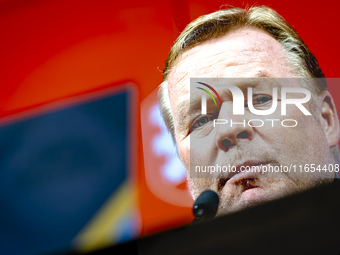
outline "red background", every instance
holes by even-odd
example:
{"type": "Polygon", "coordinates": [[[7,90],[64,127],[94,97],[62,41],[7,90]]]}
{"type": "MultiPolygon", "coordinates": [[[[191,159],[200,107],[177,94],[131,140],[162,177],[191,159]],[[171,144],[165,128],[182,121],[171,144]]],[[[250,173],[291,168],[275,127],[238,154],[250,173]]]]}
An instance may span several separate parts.
{"type": "MultiPolygon", "coordinates": [[[[186,24],[199,16],[219,9],[226,4],[238,7],[255,4],[271,6],[294,27],[317,58],[324,72],[327,77],[340,77],[338,61],[340,59],[339,44],[340,37],[338,16],[339,2],[329,1],[318,2],[289,0],[283,1],[245,1],[196,0],[181,1],[177,0],[160,1],[62,0],[0,0],[0,28],[1,33],[0,50],[0,114],[1,118],[81,93],[101,88],[108,84],[115,83],[120,84],[129,79],[139,86],[138,105],[160,84],[165,60],[172,44],[186,24]]],[[[134,159],[138,165],[137,182],[139,207],[142,221],[142,234],[148,234],[159,230],[188,222],[192,219],[190,208],[170,205],[152,195],[145,184],[142,140],[140,123],[138,118],[136,122],[138,133],[138,158],[134,159]]],[[[339,88],[331,86],[330,90],[339,109],[340,102],[337,98],[339,88]]]]}

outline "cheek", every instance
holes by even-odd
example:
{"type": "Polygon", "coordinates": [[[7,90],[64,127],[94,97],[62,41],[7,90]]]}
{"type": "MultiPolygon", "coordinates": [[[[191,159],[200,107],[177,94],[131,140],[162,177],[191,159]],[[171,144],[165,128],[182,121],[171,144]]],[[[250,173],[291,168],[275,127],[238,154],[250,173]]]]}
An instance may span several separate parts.
{"type": "Polygon", "coordinates": [[[217,157],[219,149],[218,148],[216,142],[216,137],[218,130],[217,128],[212,128],[212,129],[207,136],[201,137],[194,135],[195,134],[190,135],[191,157],[191,161],[192,165],[202,166],[207,165],[214,165],[214,163],[217,157]]]}
{"type": "Polygon", "coordinates": [[[190,142],[189,136],[181,142],[178,146],[178,152],[184,165],[185,165],[187,173],[187,178],[189,186],[192,196],[194,200],[204,191],[208,189],[212,189],[212,183],[214,182],[212,178],[190,178],[190,166],[198,165],[200,164],[205,165],[209,165],[206,163],[212,160],[208,156],[211,149],[206,146],[193,146],[190,142]]]}
{"type": "Polygon", "coordinates": [[[198,199],[197,198],[203,191],[211,189],[210,190],[214,189],[211,186],[212,179],[208,178],[188,178],[188,182],[190,190],[191,193],[194,200],[198,199]]]}
{"type": "Polygon", "coordinates": [[[213,163],[215,158],[216,158],[217,154],[215,143],[214,135],[210,134],[209,136],[202,138],[195,139],[195,138],[191,139],[190,145],[191,147],[191,161],[192,165],[208,165],[213,163]]]}
{"type": "Polygon", "coordinates": [[[178,151],[178,153],[182,162],[186,168],[188,173],[188,169],[190,169],[190,146],[189,139],[184,139],[184,140],[179,143],[178,143],[177,147],[178,151]]]}
{"type": "Polygon", "coordinates": [[[282,145],[279,146],[282,148],[281,160],[283,156],[285,156],[284,160],[290,163],[298,162],[302,164],[306,163],[324,164],[328,164],[331,159],[329,148],[325,134],[321,125],[315,120],[313,116],[305,116],[299,109],[295,110],[287,111],[287,116],[282,116],[286,119],[295,119],[298,123],[296,127],[282,127],[276,132],[282,145]]]}

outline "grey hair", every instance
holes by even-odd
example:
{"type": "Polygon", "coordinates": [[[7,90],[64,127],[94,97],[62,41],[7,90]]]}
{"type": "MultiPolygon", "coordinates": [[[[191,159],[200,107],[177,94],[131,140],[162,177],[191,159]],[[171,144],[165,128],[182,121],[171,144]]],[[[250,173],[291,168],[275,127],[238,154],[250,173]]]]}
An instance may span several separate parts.
{"type": "MultiPolygon", "coordinates": [[[[163,81],[160,86],[159,91],[159,102],[162,115],[175,143],[176,143],[175,134],[175,127],[168,91],[168,76],[178,62],[178,57],[185,51],[199,44],[211,39],[220,37],[232,30],[243,28],[255,27],[265,31],[271,35],[282,45],[288,60],[290,70],[295,77],[304,78],[310,77],[313,78],[324,78],[324,75],[316,59],[296,32],[280,15],[270,8],[263,6],[258,7],[253,7],[245,10],[238,8],[231,8],[217,11],[207,15],[202,16],[191,22],[183,31],[177,39],[171,49],[168,56],[163,73],[163,81]]],[[[326,83],[321,82],[308,87],[311,90],[313,98],[321,92],[328,89],[326,83]]]]}

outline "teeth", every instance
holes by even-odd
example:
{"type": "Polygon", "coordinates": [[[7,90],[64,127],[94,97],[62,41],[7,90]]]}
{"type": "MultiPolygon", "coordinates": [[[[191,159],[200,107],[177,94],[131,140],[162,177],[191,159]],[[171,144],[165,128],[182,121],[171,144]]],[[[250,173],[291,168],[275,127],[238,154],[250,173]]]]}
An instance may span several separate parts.
{"type": "MultiPolygon", "coordinates": [[[[244,179],[237,182],[238,183],[242,185],[247,188],[253,187],[253,180],[255,179],[251,178],[249,179],[244,179]]],[[[221,191],[225,185],[226,183],[230,178],[221,178],[218,183],[218,191],[221,191]]]]}
{"type": "Polygon", "coordinates": [[[253,179],[247,179],[245,180],[244,180],[241,182],[243,186],[246,186],[244,187],[249,188],[253,186],[253,181],[252,183],[253,179]]]}

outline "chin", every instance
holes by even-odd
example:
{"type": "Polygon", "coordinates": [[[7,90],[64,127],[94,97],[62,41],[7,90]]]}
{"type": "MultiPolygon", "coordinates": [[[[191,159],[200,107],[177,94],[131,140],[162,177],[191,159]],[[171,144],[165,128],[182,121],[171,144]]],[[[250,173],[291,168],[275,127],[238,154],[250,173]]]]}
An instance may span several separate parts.
{"type": "Polygon", "coordinates": [[[251,189],[253,190],[246,191],[239,200],[232,202],[234,203],[229,203],[226,201],[221,201],[219,209],[217,216],[220,216],[232,213],[246,209],[252,207],[260,205],[267,202],[276,199],[267,196],[261,192],[259,195],[260,192],[255,190],[256,189],[251,189]]]}

